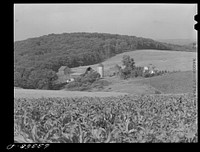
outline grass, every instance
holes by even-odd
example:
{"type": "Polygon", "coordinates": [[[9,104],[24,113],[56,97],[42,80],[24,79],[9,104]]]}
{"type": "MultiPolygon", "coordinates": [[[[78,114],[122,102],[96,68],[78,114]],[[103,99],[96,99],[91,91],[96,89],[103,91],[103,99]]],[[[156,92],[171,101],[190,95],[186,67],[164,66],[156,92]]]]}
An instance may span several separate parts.
{"type": "Polygon", "coordinates": [[[146,78],[137,78],[125,80],[121,80],[118,78],[114,77],[108,78],[104,78],[108,81],[112,83],[111,84],[101,91],[105,91],[120,92],[127,93],[135,95],[138,94],[176,94],[189,93],[193,93],[194,88],[194,83],[193,72],[191,71],[181,71],[183,72],[169,73],[165,75],[146,78]]]}
{"type": "MultiPolygon", "coordinates": [[[[110,72],[110,68],[114,67],[116,64],[121,65],[123,55],[130,55],[135,61],[137,66],[144,66],[150,64],[154,65],[160,70],[169,70],[167,71],[179,70],[184,71],[161,76],[144,79],[121,80],[113,77],[107,77],[103,78],[113,83],[101,90],[103,92],[95,92],[100,89],[93,89],[94,92],[70,91],[65,91],[61,90],[57,91],[45,90],[33,90],[19,89],[15,89],[15,96],[40,97],[44,96],[45,97],[58,97],[91,96],[113,96],[122,95],[119,93],[140,94],[154,94],[159,92],[164,93],[184,93],[193,91],[193,77],[191,72],[192,68],[193,58],[196,58],[196,52],[166,51],[164,50],[135,50],[137,51],[132,51],[119,54],[103,62],[105,71],[105,73],[110,72]]],[[[88,66],[81,66],[83,67],[72,68],[72,71],[80,73],[84,73],[88,66]]],[[[97,70],[98,63],[90,66],[95,70],[97,70]]]]}
{"type": "MultiPolygon", "coordinates": [[[[196,58],[196,52],[183,52],[177,51],[155,50],[135,50],[137,51],[132,51],[119,54],[103,62],[104,66],[105,74],[106,75],[104,79],[113,83],[101,91],[106,91],[123,92],[133,94],[154,94],[159,92],[162,93],[184,93],[193,91],[193,76],[191,71],[193,66],[193,59],[196,58]],[[121,66],[121,63],[123,55],[128,55],[135,60],[137,66],[145,66],[151,64],[155,65],[158,70],[177,71],[182,71],[180,72],[174,73],[162,76],[160,76],[144,79],[134,79],[125,81],[121,80],[111,77],[111,78],[107,77],[109,73],[112,73],[112,68],[117,64],[121,66]]],[[[73,71],[77,72],[81,72],[83,73],[88,66],[81,66],[83,67],[72,68],[73,71]]],[[[89,66],[96,70],[98,64],[89,66]]]]}
{"type": "Polygon", "coordinates": [[[149,85],[162,92],[163,93],[169,94],[184,93],[192,93],[194,89],[193,87],[194,83],[194,80],[192,71],[183,71],[185,72],[170,73],[162,76],[158,76],[146,79],[143,79],[139,81],[139,83],[149,85]]]}
{"type": "MultiPolygon", "coordinates": [[[[137,51],[132,51],[119,54],[103,62],[105,71],[105,75],[108,72],[110,72],[110,69],[116,65],[114,64],[122,65],[122,63],[121,63],[123,55],[130,55],[130,57],[134,58],[135,61],[137,66],[145,66],[151,64],[155,65],[158,70],[179,71],[177,70],[186,71],[192,70],[192,66],[193,60],[197,56],[196,52],[186,52],[176,51],[156,50],[135,50],[137,51]]],[[[80,67],[72,68],[72,71],[77,72],[83,73],[88,66],[82,66],[80,67]]],[[[94,65],[90,65],[93,69],[97,70],[98,63],[94,65]]]]}

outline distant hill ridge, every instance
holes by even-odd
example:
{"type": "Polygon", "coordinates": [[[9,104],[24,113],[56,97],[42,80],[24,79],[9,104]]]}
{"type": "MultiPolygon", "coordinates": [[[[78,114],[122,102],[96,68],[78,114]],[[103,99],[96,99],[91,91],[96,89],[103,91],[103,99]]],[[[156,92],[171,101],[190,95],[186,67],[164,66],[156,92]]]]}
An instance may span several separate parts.
{"type": "Polygon", "coordinates": [[[46,35],[21,41],[17,41],[14,43],[15,63],[17,65],[22,64],[26,64],[29,68],[29,63],[38,64],[38,62],[43,62],[49,60],[55,60],[59,58],[59,63],[54,63],[60,65],[52,69],[56,70],[62,65],[67,65],[71,67],[75,67],[80,65],[84,65],[96,63],[100,62],[107,58],[111,57],[117,54],[125,52],[128,50],[147,49],[169,50],[190,51],[195,51],[190,48],[186,48],[178,45],[168,44],[160,42],[155,41],[152,39],[143,38],[139,37],[123,35],[103,33],[87,33],[84,32],[80,33],[74,33],[52,34],[46,35]],[[73,63],[69,60],[75,60],[73,59],[68,59],[69,63],[67,61],[63,61],[68,57],[73,58],[74,56],[79,59],[73,63]],[[87,56],[88,61],[82,59],[87,56]]]}
{"type": "Polygon", "coordinates": [[[196,43],[196,41],[191,39],[156,39],[156,41],[167,43],[178,45],[191,45],[192,43],[196,43]]]}

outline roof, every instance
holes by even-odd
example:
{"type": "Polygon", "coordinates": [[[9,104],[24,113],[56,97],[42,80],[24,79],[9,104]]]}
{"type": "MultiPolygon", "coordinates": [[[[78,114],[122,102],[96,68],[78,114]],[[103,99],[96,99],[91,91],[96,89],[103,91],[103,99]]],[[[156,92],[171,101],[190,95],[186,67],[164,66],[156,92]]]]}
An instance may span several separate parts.
{"type": "Polygon", "coordinates": [[[66,70],[64,69],[68,66],[62,66],[59,68],[59,72],[60,71],[66,70]]]}
{"type": "Polygon", "coordinates": [[[101,63],[97,65],[99,66],[97,67],[103,67],[105,66],[101,63]]]}
{"type": "Polygon", "coordinates": [[[82,74],[83,73],[73,73],[69,75],[73,76],[78,76],[82,74]]]}

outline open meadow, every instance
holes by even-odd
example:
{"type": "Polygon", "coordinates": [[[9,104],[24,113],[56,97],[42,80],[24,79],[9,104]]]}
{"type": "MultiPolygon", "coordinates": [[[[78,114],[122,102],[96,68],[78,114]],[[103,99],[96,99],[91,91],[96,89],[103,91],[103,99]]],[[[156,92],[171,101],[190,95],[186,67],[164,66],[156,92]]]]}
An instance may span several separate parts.
{"type": "Polygon", "coordinates": [[[193,93],[194,89],[194,82],[195,80],[194,75],[192,71],[181,71],[183,72],[169,73],[168,73],[164,75],[147,78],[136,78],[125,80],[120,80],[120,78],[114,77],[108,77],[104,79],[108,81],[111,83],[110,84],[109,86],[105,86],[101,91],[105,91],[118,92],[128,93],[133,95],[150,94],[154,94],[157,92],[164,94],[172,94],[189,93],[193,93]]]}
{"type": "Polygon", "coordinates": [[[147,85],[151,86],[157,90],[158,90],[162,93],[167,94],[171,94],[188,93],[193,93],[194,91],[195,84],[193,83],[196,81],[194,75],[192,71],[183,71],[185,72],[169,73],[167,74],[162,76],[158,76],[146,79],[142,79],[138,81],[138,83],[147,85]]]}
{"type": "MultiPolygon", "coordinates": [[[[104,80],[111,82],[110,86],[106,86],[102,91],[115,92],[122,92],[132,94],[154,94],[156,90],[161,93],[174,93],[172,94],[181,93],[193,92],[193,77],[194,77],[192,72],[193,68],[193,61],[196,57],[196,52],[183,52],[179,51],[157,50],[135,50],[137,51],[132,51],[119,54],[111,58],[110,58],[103,62],[105,74],[104,80]],[[113,67],[117,64],[122,66],[122,59],[123,55],[129,55],[132,59],[133,57],[137,67],[138,66],[146,66],[152,64],[159,70],[176,71],[180,72],[165,74],[167,75],[158,76],[150,78],[138,78],[126,80],[121,80],[115,77],[111,77],[107,76],[111,73],[113,67]]],[[[82,66],[80,67],[72,68],[72,71],[80,73],[83,73],[88,66],[82,66]]],[[[90,65],[93,69],[97,69],[98,64],[90,65]]],[[[96,91],[95,89],[92,91],[96,91]]]]}
{"type": "MultiPolygon", "coordinates": [[[[192,70],[193,59],[197,57],[197,53],[195,52],[185,52],[179,51],[159,50],[134,50],[136,51],[132,51],[119,54],[113,57],[106,60],[107,61],[102,62],[104,66],[105,71],[105,75],[107,73],[109,73],[110,69],[116,65],[117,64],[121,66],[122,66],[122,59],[123,55],[129,55],[132,59],[133,57],[136,64],[136,66],[146,66],[150,64],[153,64],[159,70],[178,71],[178,70],[183,71],[187,71],[192,70]]],[[[79,73],[83,73],[88,66],[82,66],[80,67],[72,68],[72,71],[79,73]]],[[[98,65],[99,64],[90,65],[90,67],[91,67],[96,70],[98,65]]]]}

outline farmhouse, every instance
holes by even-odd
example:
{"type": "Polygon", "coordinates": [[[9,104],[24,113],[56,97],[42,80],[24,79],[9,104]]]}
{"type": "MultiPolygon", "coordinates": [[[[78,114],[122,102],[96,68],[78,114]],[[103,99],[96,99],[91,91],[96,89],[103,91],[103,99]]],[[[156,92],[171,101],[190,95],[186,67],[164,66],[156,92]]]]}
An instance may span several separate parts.
{"type": "Polygon", "coordinates": [[[149,66],[144,66],[143,69],[144,74],[145,72],[149,72],[150,74],[154,74],[155,72],[155,66],[151,64],[147,65],[149,66]]]}

